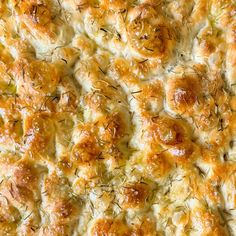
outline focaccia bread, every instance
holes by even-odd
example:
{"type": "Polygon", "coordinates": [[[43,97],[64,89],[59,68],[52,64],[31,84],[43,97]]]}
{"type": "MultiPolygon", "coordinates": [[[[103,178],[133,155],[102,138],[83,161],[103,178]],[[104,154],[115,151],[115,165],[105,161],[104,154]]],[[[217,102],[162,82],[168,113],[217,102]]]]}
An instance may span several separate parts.
{"type": "Polygon", "coordinates": [[[236,235],[236,2],[232,0],[0,0],[0,235],[7,236],[172,236],[225,236],[236,235]]]}

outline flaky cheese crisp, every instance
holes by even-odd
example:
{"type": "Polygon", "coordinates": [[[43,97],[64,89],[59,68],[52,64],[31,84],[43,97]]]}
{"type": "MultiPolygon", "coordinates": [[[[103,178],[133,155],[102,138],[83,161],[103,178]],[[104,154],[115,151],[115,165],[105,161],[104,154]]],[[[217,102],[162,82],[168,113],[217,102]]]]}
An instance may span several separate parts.
{"type": "Polygon", "coordinates": [[[0,236],[232,236],[236,234],[236,0],[0,0],[0,236]]]}

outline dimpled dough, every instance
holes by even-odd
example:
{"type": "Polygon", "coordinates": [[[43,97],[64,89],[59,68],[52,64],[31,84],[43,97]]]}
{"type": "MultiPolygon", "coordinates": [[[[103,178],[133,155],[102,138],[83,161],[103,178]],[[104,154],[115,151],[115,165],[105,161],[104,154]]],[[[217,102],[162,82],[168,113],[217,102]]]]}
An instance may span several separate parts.
{"type": "Polygon", "coordinates": [[[236,4],[234,0],[0,0],[0,235],[11,236],[128,236],[213,236],[236,235],[236,44],[236,4]]]}

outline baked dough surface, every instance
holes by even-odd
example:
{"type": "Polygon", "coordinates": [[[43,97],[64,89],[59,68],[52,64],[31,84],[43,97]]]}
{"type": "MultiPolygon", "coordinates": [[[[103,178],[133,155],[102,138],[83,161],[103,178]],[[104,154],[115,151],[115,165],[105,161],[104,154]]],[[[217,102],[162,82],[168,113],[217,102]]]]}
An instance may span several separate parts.
{"type": "Polygon", "coordinates": [[[179,236],[213,236],[236,235],[236,4],[234,0],[0,0],[0,235],[41,236],[179,236]]]}

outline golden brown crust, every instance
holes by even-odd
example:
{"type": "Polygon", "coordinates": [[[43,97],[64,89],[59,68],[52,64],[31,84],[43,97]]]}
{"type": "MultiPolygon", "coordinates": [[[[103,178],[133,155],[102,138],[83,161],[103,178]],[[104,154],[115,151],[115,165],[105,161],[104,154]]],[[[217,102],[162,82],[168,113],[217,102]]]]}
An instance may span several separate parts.
{"type": "Polygon", "coordinates": [[[127,0],[0,0],[0,235],[59,236],[155,236],[164,235],[219,236],[236,234],[236,197],[235,193],[236,173],[236,55],[236,23],[235,18],[236,6],[233,0],[143,0],[137,1],[127,0]]]}
{"type": "Polygon", "coordinates": [[[94,225],[92,230],[91,235],[96,236],[109,235],[113,235],[122,236],[120,235],[128,236],[131,232],[127,226],[122,222],[118,220],[106,219],[100,219],[102,220],[98,220],[94,225]]]}
{"type": "Polygon", "coordinates": [[[145,203],[147,199],[149,194],[149,190],[147,185],[142,183],[135,183],[123,187],[122,194],[124,199],[122,201],[122,206],[126,208],[131,208],[142,207],[145,203]]]}
{"type": "Polygon", "coordinates": [[[201,90],[199,78],[197,78],[185,76],[186,77],[178,78],[173,78],[168,81],[168,85],[169,89],[167,91],[167,101],[169,105],[172,109],[173,110],[180,114],[187,112],[191,112],[191,109],[197,101],[199,95],[200,97],[201,95],[201,90]]]}
{"type": "Polygon", "coordinates": [[[131,10],[130,15],[130,21],[127,26],[127,31],[128,41],[132,49],[134,49],[141,57],[146,58],[157,58],[162,59],[169,56],[172,50],[175,35],[173,35],[173,30],[165,21],[164,17],[157,12],[155,8],[154,8],[149,4],[142,4],[137,7],[131,10]]]}

